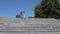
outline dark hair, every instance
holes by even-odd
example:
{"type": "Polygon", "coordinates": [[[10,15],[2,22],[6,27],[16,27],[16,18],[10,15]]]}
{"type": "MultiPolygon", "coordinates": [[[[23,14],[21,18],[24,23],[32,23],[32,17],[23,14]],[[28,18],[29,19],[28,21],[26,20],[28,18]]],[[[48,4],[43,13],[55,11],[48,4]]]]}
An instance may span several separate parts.
{"type": "Polygon", "coordinates": [[[21,15],[24,13],[20,12],[21,15]]]}

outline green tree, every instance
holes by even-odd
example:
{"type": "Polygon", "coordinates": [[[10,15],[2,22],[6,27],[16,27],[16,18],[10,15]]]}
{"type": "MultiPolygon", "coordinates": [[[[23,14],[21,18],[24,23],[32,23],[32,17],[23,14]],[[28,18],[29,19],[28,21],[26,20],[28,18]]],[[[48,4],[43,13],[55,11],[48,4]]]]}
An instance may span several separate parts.
{"type": "Polygon", "coordinates": [[[16,18],[20,18],[20,15],[16,15],[16,18]]]}
{"type": "Polygon", "coordinates": [[[60,18],[60,5],[59,0],[42,0],[41,4],[37,5],[35,8],[35,17],[38,18],[58,18],[56,19],[60,18]]]}

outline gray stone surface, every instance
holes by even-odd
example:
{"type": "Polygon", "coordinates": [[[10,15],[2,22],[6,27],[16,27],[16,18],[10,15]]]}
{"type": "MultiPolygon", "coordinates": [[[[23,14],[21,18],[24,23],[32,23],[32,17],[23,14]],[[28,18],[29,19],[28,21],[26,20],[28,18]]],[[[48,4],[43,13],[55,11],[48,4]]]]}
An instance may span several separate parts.
{"type": "Polygon", "coordinates": [[[4,19],[0,19],[0,33],[3,34],[60,34],[60,19],[58,20],[52,18],[48,19],[43,18],[45,19],[39,18],[29,18],[25,19],[17,18],[2,18],[4,19]]]}

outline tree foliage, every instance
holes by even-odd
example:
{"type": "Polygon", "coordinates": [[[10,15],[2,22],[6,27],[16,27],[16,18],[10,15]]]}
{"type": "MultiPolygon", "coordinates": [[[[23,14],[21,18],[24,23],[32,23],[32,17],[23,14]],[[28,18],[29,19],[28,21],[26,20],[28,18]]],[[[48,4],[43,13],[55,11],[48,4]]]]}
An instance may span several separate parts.
{"type": "Polygon", "coordinates": [[[20,15],[16,15],[16,18],[20,18],[20,15]]]}
{"type": "Polygon", "coordinates": [[[60,17],[60,5],[59,0],[42,0],[41,3],[42,4],[37,5],[35,8],[35,17],[38,18],[54,18],[59,19],[60,17]]]}

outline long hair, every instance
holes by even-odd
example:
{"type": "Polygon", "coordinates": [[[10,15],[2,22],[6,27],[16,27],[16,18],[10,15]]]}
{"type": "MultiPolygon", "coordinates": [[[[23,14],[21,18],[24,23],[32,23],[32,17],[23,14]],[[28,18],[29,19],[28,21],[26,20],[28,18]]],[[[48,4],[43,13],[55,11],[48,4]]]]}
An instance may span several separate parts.
{"type": "Polygon", "coordinates": [[[20,11],[20,15],[23,15],[22,11],[21,13],[20,11]]]}

